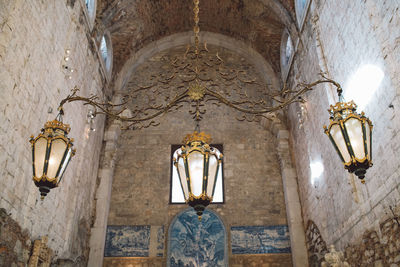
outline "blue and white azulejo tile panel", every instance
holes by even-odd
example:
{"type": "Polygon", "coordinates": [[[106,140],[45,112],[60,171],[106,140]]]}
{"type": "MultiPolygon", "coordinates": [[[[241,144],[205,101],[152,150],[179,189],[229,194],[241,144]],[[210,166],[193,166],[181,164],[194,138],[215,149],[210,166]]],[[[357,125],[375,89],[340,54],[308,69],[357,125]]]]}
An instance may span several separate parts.
{"type": "Polygon", "coordinates": [[[227,266],[226,251],[226,236],[225,229],[221,220],[212,212],[206,209],[203,214],[201,222],[198,220],[198,216],[192,208],[190,208],[177,216],[175,221],[172,223],[169,234],[169,252],[167,266],[170,267],[223,267],[227,266]]]}
{"type": "Polygon", "coordinates": [[[150,232],[150,225],[140,226],[129,226],[109,225],[107,227],[105,248],[104,257],[145,257],[149,256],[150,232]]]}
{"type": "Polygon", "coordinates": [[[239,226],[231,227],[231,234],[232,254],[256,254],[279,253],[291,253],[290,245],[290,241],[288,227],[287,225],[275,225],[273,226],[239,226]]]}

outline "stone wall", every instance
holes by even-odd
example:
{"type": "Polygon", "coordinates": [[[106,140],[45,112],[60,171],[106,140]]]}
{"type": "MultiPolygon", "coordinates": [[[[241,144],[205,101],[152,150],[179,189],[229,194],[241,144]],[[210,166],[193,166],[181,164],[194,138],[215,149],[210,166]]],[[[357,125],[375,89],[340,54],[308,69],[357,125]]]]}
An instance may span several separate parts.
{"type": "Polygon", "coordinates": [[[362,267],[371,266],[400,266],[400,238],[399,240],[400,232],[400,223],[398,215],[396,218],[390,217],[380,223],[379,231],[371,230],[367,231],[363,234],[361,242],[359,242],[353,245],[346,247],[345,251],[345,255],[349,264],[352,266],[358,266],[362,267]]]}
{"type": "MultiPolygon", "coordinates": [[[[277,154],[277,142],[275,136],[270,132],[266,130],[258,123],[238,122],[234,117],[238,115],[228,108],[208,105],[206,113],[201,123],[201,130],[211,134],[214,143],[224,145],[224,167],[225,203],[213,205],[209,207],[221,217],[227,230],[232,226],[273,225],[283,225],[287,224],[285,204],[283,193],[281,173],[277,154]]],[[[108,220],[108,225],[163,225],[167,230],[173,218],[188,206],[180,204],[169,205],[170,175],[170,158],[171,144],[180,144],[185,135],[192,132],[194,128],[194,123],[186,107],[161,117],[159,126],[139,130],[124,130],[119,137],[116,166],[113,180],[110,210],[108,220]]],[[[159,60],[160,56],[154,56],[148,63],[144,63],[133,75],[145,79],[148,70],[153,70],[146,65],[159,60]]],[[[105,258],[104,264],[117,264],[115,259],[105,258]]],[[[281,256],[290,262],[290,254],[286,254],[281,256]]],[[[228,235],[228,252],[231,256],[230,240],[228,235]]],[[[269,258],[268,254],[262,257],[269,258]]],[[[244,262],[235,259],[235,262],[244,262]]]]}
{"type": "Polygon", "coordinates": [[[21,228],[10,216],[3,208],[0,208],[0,266],[12,266],[14,263],[14,266],[24,266],[28,261],[31,250],[32,243],[30,239],[29,233],[21,228]]]}
{"type": "MultiPolygon", "coordinates": [[[[397,211],[391,208],[391,214],[387,214],[384,219],[380,221],[378,230],[368,230],[364,232],[360,241],[347,246],[344,251],[345,260],[352,266],[358,266],[362,267],[373,266],[398,266],[400,263],[400,257],[399,253],[400,249],[400,241],[398,237],[400,236],[400,225],[399,208],[397,211]]],[[[321,266],[321,263],[324,259],[325,254],[328,253],[326,244],[317,227],[314,222],[310,221],[309,220],[306,232],[307,238],[307,243],[310,266],[321,266]]]]}
{"type": "MultiPolygon", "coordinates": [[[[78,258],[87,258],[88,250],[88,240],[93,207],[92,202],[95,187],[99,157],[102,141],[103,119],[100,115],[95,121],[96,132],[90,132],[86,117],[88,107],[78,103],[65,104],[64,122],[69,123],[72,129],[69,136],[75,139],[74,143],[77,153],[70,163],[60,187],[52,190],[42,202],[39,198],[39,193],[32,180],[31,146],[28,141],[31,134],[37,135],[46,121],[55,118],[59,101],[66,96],[74,85],[80,86],[80,94],[86,96],[92,93],[102,94],[103,79],[99,71],[99,58],[89,36],[89,29],[81,9],[84,5],[84,1],[44,1],[0,0],[0,135],[2,139],[0,146],[0,206],[10,217],[15,227],[3,228],[0,243],[7,242],[6,237],[20,236],[22,241],[33,240],[45,235],[49,237],[48,245],[55,253],[54,260],[62,258],[74,261],[78,258]],[[62,66],[66,48],[71,50],[69,65],[76,70],[69,81],[65,76],[62,66]]],[[[17,250],[22,254],[26,245],[23,242],[17,250]]],[[[16,259],[21,263],[26,262],[26,257],[16,259]]]]}
{"type": "Polygon", "coordinates": [[[301,81],[311,82],[317,79],[319,71],[324,71],[328,77],[332,78],[344,85],[344,90],[350,90],[346,86],[352,75],[364,64],[372,64],[382,69],[385,78],[364,110],[374,124],[372,149],[374,166],[367,171],[365,185],[361,184],[356,177],[347,173],[328,139],[323,132],[323,125],[329,124],[329,115],[326,109],[337,100],[335,92],[330,86],[321,86],[306,95],[306,111],[302,118],[304,127],[299,127],[298,121],[299,105],[292,105],[289,110],[289,114],[293,151],[297,169],[304,221],[313,220],[319,228],[328,245],[333,244],[342,251],[347,245],[358,244],[363,240],[364,231],[376,231],[381,238],[380,222],[385,216],[389,206],[398,207],[400,198],[400,160],[398,156],[400,151],[400,85],[398,62],[400,58],[400,47],[398,38],[400,34],[399,1],[338,1],[313,1],[301,37],[288,82],[292,85],[301,81]],[[311,179],[310,163],[320,161],[325,168],[320,178],[311,179]]]}

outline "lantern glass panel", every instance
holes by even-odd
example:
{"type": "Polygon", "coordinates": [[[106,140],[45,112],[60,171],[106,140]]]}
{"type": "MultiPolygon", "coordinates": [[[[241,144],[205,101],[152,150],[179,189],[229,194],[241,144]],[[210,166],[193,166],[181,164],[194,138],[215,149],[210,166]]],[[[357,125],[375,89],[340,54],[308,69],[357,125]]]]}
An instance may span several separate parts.
{"type": "Polygon", "coordinates": [[[217,175],[218,160],[216,156],[217,155],[214,155],[210,154],[209,159],[209,169],[208,174],[207,191],[207,195],[211,197],[212,195],[213,197],[213,192],[215,181],[216,183],[217,175]]]}
{"type": "Polygon", "coordinates": [[[42,177],[43,173],[44,166],[46,154],[47,146],[47,139],[43,137],[37,139],[34,145],[34,160],[35,172],[34,176],[39,178],[42,177]]]}
{"type": "Polygon", "coordinates": [[[367,152],[369,156],[369,159],[372,160],[371,145],[371,128],[369,123],[367,119],[365,122],[366,139],[367,148],[367,152]]]}
{"type": "Polygon", "coordinates": [[[59,138],[53,140],[51,146],[51,150],[49,158],[47,173],[47,176],[51,179],[52,179],[56,178],[57,172],[61,165],[63,157],[67,148],[67,144],[63,139],[59,138]]]}
{"type": "Polygon", "coordinates": [[[345,162],[347,162],[351,161],[351,158],[346,145],[340,126],[337,124],[333,124],[330,130],[330,134],[338,148],[345,162]]]}
{"type": "Polygon", "coordinates": [[[72,148],[69,148],[66,156],[62,164],[62,166],[59,173],[58,177],[61,179],[66,168],[70,160],[72,152],[72,148]]]}
{"type": "Polygon", "coordinates": [[[362,125],[361,121],[355,118],[349,118],[344,124],[347,131],[347,134],[350,140],[350,143],[352,147],[354,154],[354,156],[358,159],[362,160],[361,159],[365,158],[365,153],[363,136],[362,125]]]}
{"type": "Polygon", "coordinates": [[[187,199],[189,194],[188,193],[188,187],[187,176],[185,170],[184,160],[181,156],[178,161],[178,170],[180,179],[184,194],[184,198],[187,199]]]}
{"type": "Polygon", "coordinates": [[[204,155],[201,153],[197,151],[192,151],[188,156],[188,166],[191,183],[191,191],[193,195],[197,197],[201,195],[203,190],[204,164],[204,155]]]}

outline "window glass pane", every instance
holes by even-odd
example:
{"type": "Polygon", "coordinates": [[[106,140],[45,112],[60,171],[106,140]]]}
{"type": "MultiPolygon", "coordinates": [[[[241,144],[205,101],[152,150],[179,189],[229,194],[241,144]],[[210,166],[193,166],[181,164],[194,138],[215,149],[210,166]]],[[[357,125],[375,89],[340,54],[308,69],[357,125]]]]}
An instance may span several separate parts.
{"type": "Polygon", "coordinates": [[[370,125],[368,121],[366,121],[365,126],[366,135],[367,147],[367,152],[370,158],[370,160],[372,160],[371,145],[370,147],[371,143],[371,130],[370,125]]]}
{"type": "Polygon", "coordinates": [[[53,140],[51,146],[51,151],[50,153],[48,167],[47,172],[47,176],[52,179],[57,177],[56,176],[57,172],[62,162],[63,157],[67,148],[67,143],[62,139],[58,138],[53,140]]]}
{"type": "MultiPolygon", "coordinates": [[[[181,177],[181,181],[180,181],[177,169],[176,168],[172,161],[171,171],[172,169],[172,178],[173,176],[171,187],[171,202],[174,203],[181,203],[185,202],[184,194],[182,190],[182,186],[184,191],[187,195],[187,183],[185,183],[186,177],[186,176],[181,177]],[[181,186],[181,182],[184,182],[183,183],[181,186]]],[[[184,173],[183,161],[182,157],[178,159],[178,154],[182,153],[180,148],[174,152],[173,157],[174,158],[178,160],[178,169],[179,167],[181,173],[184,173]]]]}
{"type": "Polygon", "coordinates": [[[286,45],[285,51],[284,64],[285,66],[288,65],[290,59],[292,54],[293,49],[292,45],[292,41],[291,40],[290,35],[288,35],[286,45]]]}
{"type": "Polygon", "coordinates": [[[365,152],[363,134],[361,121],[355,118],[349,118],[344,124],[347,130],[347,133],[349,137],[352,148],[356,158],[362,160],[365,156],[365,152]]]}
{"type": "Polygon", "coordinates": [[[189,171],[191,183],[191,190],[193,194],[197,197],[201,195],[203,191],[203,176],[204,156],[199,152],[193,152],[188,155],[188,161],[189,171]]]}
{"type": "Polygon", "coordinates": [[[345,140],[340,127],[338,124],[334,124],[331,128],[330,133],[341,154],[343,158],[346,163],[350,161],[351,161],[351,157],[349,153],[346,145],[345,140]]]}
{"type": "Polygon", "coordinates": [[[39,178],[42,177],[43,173],[44,166],[46,153],[47,145],[47,139],[40,137],[36,142],[34,146],[34,156],[35,172],[35,176],[39,178]]]}
{"type": "Polygon", "coordinates": [[[105,63],[106,61],[107,63],[108,52],[107,45],[104,35],[101,40],[100,50],[102,57],[105,63]]]}

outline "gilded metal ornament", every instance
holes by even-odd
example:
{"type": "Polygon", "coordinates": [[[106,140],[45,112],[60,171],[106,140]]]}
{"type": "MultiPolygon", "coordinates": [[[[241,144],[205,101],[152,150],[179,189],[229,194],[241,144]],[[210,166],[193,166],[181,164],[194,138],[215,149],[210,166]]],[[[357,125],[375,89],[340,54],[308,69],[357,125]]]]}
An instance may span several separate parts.
{"type": "Polygon", "coordinates": [[[206,104],[219,106],[224,105],[238,111],[240,115],[235,117],[240,121],[258,121],[263,117],[269,119],[273,118],[276,112],[293,103],[302,101],[300,96],[309,91],[319,84],[328,83],[340,88],[339,84],[334,81],[323,76],[320,80],[310,84],[302,83],[297,84],[292,90],[285,85],[281,90],[271,88],[256,76],[254,67],[244,61],[239,63],[231,63],[228,56],[225,60],[219,51],[210,51],[206,43],[200,45],[199,32],[199,0],[194,0],[194,25],[193,29],[194,37],[194,45],[188,45],[182,56],[178,57],[170,57],[166,54],[160,58],[161,66],[156,66],[152,74],[139,80],[131,80],[126,86],[127,94],[123,95],[121,103],[102,102],[97,96],[84,97],[77,95],[79,90],[76,86],[69,95],[60,103],[61,108],[66,102],[80,101],[95,108],[94,114],[105,114],[111,118],[126,122],[125,128],[138,129],[159,125],[157,118],[167,113],[180,109],[185,105],[189,106],[188,110],[196,122],[200,121],[206,112],[206,104]],[[129,110],[130,117],[123,115],[125,110],[129,110]]]}

